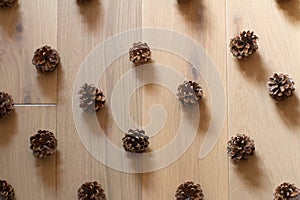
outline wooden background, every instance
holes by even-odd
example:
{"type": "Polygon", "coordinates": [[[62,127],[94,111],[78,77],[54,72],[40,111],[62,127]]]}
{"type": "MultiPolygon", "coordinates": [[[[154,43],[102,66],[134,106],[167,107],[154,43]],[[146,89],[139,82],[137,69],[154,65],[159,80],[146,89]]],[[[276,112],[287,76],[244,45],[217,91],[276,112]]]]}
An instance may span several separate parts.
{"type": "MultiPolygon", "coordinates": [[[[142,200],[173,199],[176,188],[179,184],[187,180],[194,180],[202,185],[206,200],[236,200],[271,199],[275,186],[284,181],[290,181],[300,186],[300,162],[298,158],[300,145],[300,109],[298,91],[294,97],[284,102],[276,103],[269,97],[266,87],[267,78],[274,72],[285,72],[295,79],[296,87],[300,82],[300,4],[299,0],[196,0],[180,5],[174,0],[92,0],[88,5],[78,5],[75,0],[21,0],[10,9],[0,9],[0,89],[13,95],[16,103],[16,110],[9,118],[0,120],[0,178],[8,180],[15,188],[17,200],[49,200],[76,199],[77,189],[84,181],[97,180],[104,186],[108,199],[115,200],[142,200]],[[71,106],[73,81],[80,66],[84,59],[95,46],[111,36],[127,30],[143,27],[161,27],[178,31],[191,37],[204,47],[216,65],[224,83],[227,96],[227,118],[219,141],[209,156],[202,160],[198,159],[199,148],[205,135],[210,118],[209,94],[203,100],[205,108],[201,110],[206,118],[200,122],[199,133],[190,148],[178,161],[163,169],[155,172],[142,174],[126,174],[107,168],[91,156],[80,141],[74,125],[71,106]],[[258,53],[244,61],[238,61],[231,56],[228,46],[229,39],[241,30],[254,30],[260,39],[258,53]],[[254,157],[237,165],[230,161],[226,154],[226,142],[233,134],[244,132],[255,139],[257,151],[254,157]],[[29,137],[39,129],[48,129],[54,131],[59,143],[58,152],[50,158],[43,160],[36,160],[29,149],[29,137]],[[62,64],[56,72],[46,75],[37,73],[31,62],[33,51],[44,44],[57,48],[61,56],[62,64]]],[[[136,122],[143,124],[149,121],[148,108],[155,103],[163,104],[169,113],[174,107],[169,101],[173,96],[165,88],[155,85],[148,85],[137,91],[132,98],[132,105],[131,113],[136,122]]],[[[154,52],[156,62],[169,65],[186,75],[191,77],[191,71],[187,62],[173,55],[164,55],[161,51],[154,52]]],[[[100,114],[99,121],[105,131],[109,132],[112,140],[120,143],[113,135],[119,131],[109,111],[100,114]]],[[[169,119],[161,134],[154,138],[156,147],[162,146],[171,139],[176,115],[169,119]]],[[[114,68],[114,82],[130,67],[127,59],[120,59],[114,68]],[[119,65],[125,66],[122,70],[119,65]]],[[[105,85],[104,91],[112,90],[112,85],[105,85]]]]}

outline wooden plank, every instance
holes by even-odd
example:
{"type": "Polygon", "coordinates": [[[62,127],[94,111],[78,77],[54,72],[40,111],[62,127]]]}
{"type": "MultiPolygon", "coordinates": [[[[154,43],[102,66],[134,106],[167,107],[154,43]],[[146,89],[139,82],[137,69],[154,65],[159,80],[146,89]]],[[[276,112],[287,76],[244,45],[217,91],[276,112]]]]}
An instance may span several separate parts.
{"type": "Polygon", "coordinates": [[[32,64],[32,59],[34,51],[38,48],[44,45],[49,45],[57,49],[57,1],[37,0],[25,0],[19,2],[9,9],[5,8],[1,8],[0,17],[0,71],[1,77],[0,81],[1,89],[12,94],[16,103],[56,103],[56,89],[57,79],[56,72],[48,74],[39,74],[32,64]]]}
{"type": "MultiPolygon", "coordinates": [[[[14,187],[17,200],[18,199],[40,199],[51,200],[56,199],[56,159],[59,158],[60,151],[45,159],[40,160],[34,157],[30,148],[30,144],[29,140],[30,136],[36,134],[39,129],[44,129],[52,131],[56,134],[56,106],[46,107],[36,107],[28,106],[24,107],[16,107],[16,110],[6,119],[1,119],[0,122],[0,170],[0,178],[6,180],[14,187]]],[[[58,149],[64,144],[59,143],[58,149]]]]}
{"type": "MultiPolygon", "coordinates": [[[[212,152],[204,159],[198,159],[199,148],[203,143],[210,122],[211,106],[211,97],[205,84],[206,77],[195,77],[189,63],[170,53],[155,52],[155,62],[163,64],[176,70],[190,79],[197,80],[204,88],[205,96],[200,105],[200,109],[201,119],[198,133],[192,145],[179,160],[164,169],[143,175],[143,200],[156,199],[174,199],[176,188],[182,183],[188,180],[194,180],[194,182],[200,183],[203,189],[205,199],[228,199],[228,165],[225,146],[227,138],[226,123],[218,142],[212,152]]],[[[216,65],[225,86],[226,84],[226,66],[225,27],[225,1],[193,1],[179,4],[175,1],[171,0],[159,1],[143,0],[143,27],[158,27],[170,29],[184,34],[195,40],[204,47],[207,53],[216,65]]],[[[151,86],[143,88],[143,123],[149,123],[148,110],[150,106],[156,103],[162,104],[168,112],[167,124],[161,132],[153,138],[154,146],[162,146],[172,139],[177,130],[176,127],[180,120],[178,113],[178,104],[172,103],[175,97],[168,92],[165,87],[151,86]]],[[[169,39],[172,40],[172,34],[169,39]]]]}
{"type": "Polygon", "coordinates": [[[243,30],[254,30],[259,38],[259,49],[257,53],[244,61],[238,61],[233,58],[227,49],[228,55],[229,112],[228,127],[230,136],[240,132],[245,132],[255,140],[256,148],[256,155],[247,161],[236,165],[230,162],[230,200],[241,199],[247,200],[254,199],[271,199],[276,186],[285,181],[290,181],[299,185],[300,160],[294,159],[299,154],[294,150],[299,148],[299,134],[300,126],[298,122],[299,116],[299,95],[297,91],[294,97],[284,102],[274,102],[269,96],[266,86],[268,78],[275,72],[283,72],[290,75],[295,81],[296,87],[300,79],[300,74],[298,68],[300,61],[298,54],[300,46],[299,1],[244,1],[232,0],[228,2],[228,35],[227,42],[235,34],[243,30]]]}
{"type": "MultiPolygon", "coordinates": [[[[57,199],[75,199],[77,194],[78,187],[85,181],[96,180],[102,184],[109,199],[141,199],[141,175],[123,173],[110,169],[92,157],[92,156],[82,144],[75,128],[71,109],[72,100],[71,95],[76,74],[81,64],[85,58],[94,47],[107,38],[111,36],[127,30],[141,26],[141,1],[137,0],[129,0],[121,1],[115,0],[93,1],[85,5],[78,4],[74,1],[63,0],[59,1],[58,28],[59,34],[58,41],[59,49],[62,53],[62,58],[64,61],[64,65],[58,75],[60,92],[58,98],[58,130],[65,133],[58,136],[60,141],[64,144],[60,162],[61,162],[58,173],[58,194],[57,199]]],[[[109,97],[110,89],[122,73],[127,69],[125,64],[118,60],[118,66],[112,68],[114,73],[100,81],[99,85],[109,97]]],[[[109,109],[100,113],[100,121],[105,132],[109,134],[123,136],[114,123],[109,109]]],[[[125,62],[128,63],[128,57],[125,62]]]]}

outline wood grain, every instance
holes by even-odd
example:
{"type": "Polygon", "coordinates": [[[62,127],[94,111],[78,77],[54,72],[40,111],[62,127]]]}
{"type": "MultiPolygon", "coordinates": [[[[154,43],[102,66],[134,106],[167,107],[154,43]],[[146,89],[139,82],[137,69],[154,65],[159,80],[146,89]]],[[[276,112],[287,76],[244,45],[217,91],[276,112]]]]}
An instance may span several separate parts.
{"type": "Polygon", "coordinates": [[[56,103],[56,87],[57,81],[56,72],[48,74],[39,74],[32,64],[32,59],[34,51],[38,48],[44,45],[49,45],[57,49],[57,1],[37,0],[22,0],[15,4],[12,8],[8,9],[1,8],[0,15],[0,72],[1,76],[0,83],[1,87],[0,89],[9,93],[14,97],[15,102],[20,103],[34,104],[39,103],[56,103]]]}
{"type": "MultiPolygon", "coordinates": [[[[130,199],[143,200],[174,199],[175,190],[180,183],[191,179],[201,184],[206,200],[226,199],[230,200],[271,199],[275,186],[284,181],[291,181],[300,187],[300,162],[297,157],[299,146],[299,123],[300,111],[299,96],[297,91],[294,97],[283,102],[275,102],[269,97],[266,85],[268,77],[275,72],[283,72],[288,74],[295,80],[296,86],[300,81],[300,73],[297,69],[300,62],[298,54],[300,47],[300,2],[296,0],[277,1],[241,0],[194,0],[180,4],[175,0],[93,0],[86,4],[81,4],[74,0],[22,0],[10,9],[0,8],[0,89],[12,94],[17,104],[16,111],[6,119],[0,121],[0,178],[8,180],[15,187],[17,198],[27,200],[34,199],[76,199],[78,187],[85,181],[98,180],[103,186],[108,199],[118,200],[130,199]],[[226,93],[227,117],[220,138],[211,153],[204,159],[198,159],[199,148],[203,143],[210,123],[212,108],[212,98],[205,77],[196,74],[188,61],[167,51],[153,49],[153,63],[162,64],[178,71],[189,79],[196,80],[203,86],[205,94],[200,105],[201,120],[199,124],[198,133],[190,148],[174,163],[158,171],[141,174],[124,173],[107,167],[92,156],[81,142],[73,121],[72,100],[73,86],[79,69],[84,60],[97,45],[110,37],[129,30],[144,27],[158,27],[175,31],[190,37],[202,46],[213,61],[223,81],[226,93]],[[57,154],[46,160],[40,161],[36,160],[29,149],[29,136],[42,127],[53,130],[58,138],[59,146],[57,154]],[[257,53],[243,61],[237,61],[229,52],[228,43],[231,37],[243,30],[255,30],[259,38],[259,48],[257,53]],[[257,154],[245,162],[237,163],[231,162],[226,154],[227,141],[233,134],[245,132],[255,140],[257,154]],[[38,74],[31,62],[34,50],[46,43],[60,51],[62,63],[56,72],[48,74],[38,74]],[[42,104],[55,104],[48,107],[42,104]]],[[[156,104],[162,105],[168,113],[166,124],[158,134],[151,138],[151,151],[164,147],[173,139],[180,123],[180,114],[174,94],[165,87],[155,84],[149,84],[136,90],[130,98],[129,115],[141,128],[150,122],[149,109],[156,104]]],[[[128,61],[128,55],[122,55],[110,65],[96,85],[104,90],[107,97],[107,107],[97,114],[99,124],[109,139],[116,145],[121,147],[124,133],[118,126],[112,113],[111,101],[114,88],[122,76],[134,68],[128,61]]],[[[139,83],[135,79],[121,86],[125,89],[120,94],[125,96],[126,88],[139,83]]],[[[143,74],[148,77],[155,74],[143,74]]],[[[81,74],[87,78],[90,74],[81,74]]],[[[110,152],[105,152],[107,156],[111,156],[110,152]]]]}
{"type": "Polygon", "coordinates": [[[256,156],[252,158],[248,161],[237,165],[230,163],[230,178],[229,182],[230,192],[230,199],[271,199],[275,187],[284,181],[291,181],[298,185],[300,184],[299,180],[300,160],[294,159],[298,154],[296,150],[299,148],[299,133],[300,128],[299,121],[299,95],[296,90],[296,96],[284,102],[275,102],[269,97],[266,85],[269,76],[273,75],[274,72],[283,72],[290,75],[294,79],[296,84],[300,82],[300,74],[298,68],[300,61],[297,51],[300,47],[299,38],[300,34],[299,29],[300,18],[299,17],[299,1],[233,1],[228,1],[228,41],[236,33],[243,30],[254,30],[259,37],[259,49],[257,54],[244,61],[238,62],[230,55],[228,55],[228,80],[229,112],[228,125],[229,135],[233,135],[240,132],[245,132],[255,140],[256,146],[256,156]]]}
{"type": "MultiPolygon", "coordinates": [[[[174,55],[161,52],[155,53],[154,58],[156,63],[164,64],[177,70],[186,76],[190,79],[199,81],[206,91],[205,97],[200,104],[200,108],[201,120],[198,134],[193,144],[181,158],[171,165],[161,170],[151,173],[143,175],[143,184],[145,187],[143,190],[143,200],[158,199],[174,199],[174,195],[177,187],[183,182],[189,180],[193,180],[201,185],[206,199],[227,199],[228,187],[223,187],[228,183],[227,162],[227,158],[224,150],[227,137],[226,125],[219,140],[219,141],[211,153],[205,159],[199,160],[198,156],[200,147],[207,131],[207,127],[210,122],[210,96],[205,85],[204,77],[197,77],[193,76],[192,69],[187,61],[179,60],[174,55]]],[[[224,82],[226,81],[226,46],[224,46],[225,40],[225,1],[192,1],[187,3],[179,4],[174,0],[156,1],[145,0],[143,3],[143,27],[158,27],[167,28],[184,34],[195,40],[206,49],[207,53],[214,61],[224,82]],[[216,15],[217,13],[218,17],[212,17],[216,15]],[[155,17],[152,16],[155,12],[155,17]]],[[[154,87],[157,91],[154,93],[152,88],[144,88],[143,93],[143,121],[147,122],[149,105],[160,102],[165,106],[169,113],[168,122],[176,124],[179,115],[171,115],[176,106],[171,107],[171,99],[164,95],[162,100],[157,94],[163,95],[166,89],[154,87]]],[[[166,124],[166,130],[163,129],[158,136],[163,142],[168,141],[169,137],[165,132],[176,133],[176,127],[166,124]]]]}
{"type": "MultiPolygon", "coordinates": [[[[107,38],[118,33],[135,28],[141,27],[141,19],[140,14],[142,1],[136,0],[130,0],[120,1],[116,0],[104,1],[91,1],[91,4],[83,5],[78,4],[74,1],[63,0],[59,2],[59,31],[63,34],[59,34],[59,49],[62,53],[63,65],[58,75],[58,86],[60,89],[58,95],[58,102],[62,101],[64,102],[58,105],[58,130],[65,133],[58,136],[59,140],[64,141],[70,141],[69,145],[64,145],[61,157],[61,166],[58,166],[59,170],[58,177],[58,199],[75,199],[77,194],[77,189],[84,181],[97,180],[103,185],[108,199],[142,199],[141,180],[141,175],[121,173],[106,167],[90,155],[79,139],[74,124],[71,107],[73,83],[78,69],[85,58],[94,47],[107,38]]],[[[109,94],[109,89],[114,86],[111,83],[118,78],[118,75],[123,73],[123,67],[114,68],[113,75],[108,78],[107,84],[101,86],[105,92],[109,94]]],[[[104,131],[116,135],[120,133],[113,121],[107,120],[111,117],[105,115],[103,111],[102,114],[106,117],[104,131]]]]}
{"type": "MultiPolygon", "coordinates": [[[[29,106],[21,107],[16,107],[15,111],[6,119],[0,119],[0,156],[1,160],[0,165],[0,178],[8,181],[15,188],[16,199],[40,199],[51,200],[56,199],[56,158],[59,158],[60,151],[45,159],[38,159],[33,156],[32,150],[30,150],[30,144],[29,137],[36,134],[38,130],[43,129],[51,131],[56,135],[56,106],[43,107],[29,106]]],[[[58,150],[60,145],[64,145],[59,143],[58,150]]]]}

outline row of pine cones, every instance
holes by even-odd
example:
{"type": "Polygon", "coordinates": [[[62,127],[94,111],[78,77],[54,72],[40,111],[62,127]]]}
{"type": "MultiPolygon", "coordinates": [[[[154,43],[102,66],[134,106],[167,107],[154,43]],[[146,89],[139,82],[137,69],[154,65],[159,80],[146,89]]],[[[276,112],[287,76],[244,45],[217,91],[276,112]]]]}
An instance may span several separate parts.
{"type": "MultiPolygon", "coordinates": [[[[106,200],[106,195],[102,186],[98,181],[89,181],[84,183],[79,187],[77,192],[77,196],[79,200],[106,200]]],[[[176,190],[175,195],[176,200],[203,200],[204,196],[203,191],[200,185],[191,181],[186,181],[178,186],[176,190]]],[[[293,183],[284,182],[277,186],[273,195],[273,200],[296,200],[296,197],[299,197],[300,193],[300,189],[296,187],[293,183]]],[[[13,187],[5,180],[0,180],[0,200],[13,200],[15,197],[15,192],[13,187]]]]}
{"type": "MultiPolygon", "coordinates": [[[[99,111],[105,107],[106,99],[104,94],[102,90],[97,88],[93,84],[89,84],[85,83],[81,88],[78,93],[80,96],[80,107],[85,111],[99,111]]],[[[289,97],[293,96],[295,89],[295,85],[293,79],[286,74],[280,73],[276,73],[268,79],[268,88],[270,96],[276,100],[283,100],[289,97]]],[[[197,82],[193,81],[184,81],[184,83],[179,85],[177,95],[179,101],[184,105],[191,105],[195,104],[199,102],[203,95],[203,91],[201,86],[197,82]]],[[[0,117],[3,118],[7,117],[14,109],[14,103],[13,99],[11,95],[5,92],[0,92],[0,117]]]]}
{"type": "MultiPolygon", "coordinates": [[[[84,110],[82,111],[86,111],[90,112],[95,111],[97,112],[105,107],[106,99],[104,94],[103,91],[92,84],[88,84],[86,83],[81,86],[81,87],[78,93],[80,102],[78,106],[84,110]]],[[[184,81],[184,83],[179,85],[178,88],[177,96],[179,101],[184,105],[192,105],[198,103],[200,99],[201,99],[203,95],[203,91],[201,87],[197,82],[193,81],[184,81]]]]}
{"type": "MultiPolygon", "coordinates": [[[[14,3],[16,0],[0,0],[0,7],[11,7],[14,3]]],[[[77,2],[82,3],[86,3],[90,1],[91,0],[77,0],[77,2]]],[[[186,2],[190,0],[188,0],[176,0],[179,2],[186,2]]]]}
{"type": "MultiPolygon", "coordinates": [[[[97,88],[93,84],[89,84],[85,83],[80,89],[78,93],[80,96],[80,102],[79,106],[85,111],[99,111],[105,107],[106,99],[104,94],[102,90],[97,88]]],[[[274,75],[268,79],[268,88],[270,96],[276,100],[283,100],[289,97],[293,96],[295,89],[295,85],[293,79],[286,74],[280,73],[274,73],[274,75]]],[[[179,85],[177,93],[178,100],[184,105],[192,105],[198,103],[203,96],[203,91],[201,86],[197,82],[193,81],[184,81],[184,83],[179,85]]],[[[13,99],[11,95],[5,92],[0,92],[0,117],[4,118],[8,116],[14,109],[14,103],[13,99]]],[[[41,69],[45,70],[44,68],[41,69]]]]}

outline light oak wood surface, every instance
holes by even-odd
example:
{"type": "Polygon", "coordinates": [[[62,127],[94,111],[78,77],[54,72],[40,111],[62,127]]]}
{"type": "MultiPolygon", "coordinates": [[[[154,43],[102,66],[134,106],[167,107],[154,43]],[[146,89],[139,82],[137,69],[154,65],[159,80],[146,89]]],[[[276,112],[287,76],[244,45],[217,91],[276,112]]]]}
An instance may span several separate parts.
{"type": "MultiPolygon", "coordinates": [[[[85,181],[96,180],[102,184],[108,199],[115,200],[140,200],[175,199],[174,195],[178,185],[187,180],[193,180],[201,185],[206,200],[237,200],[272,199],[274,188],[283,181],[290,181],[300,186],[300,162],[297,158],[300,145],[299,126],[300,115],[299,98],[297,89],[300,82],[300,71],[297,69],[300,63],[300,0],[279,1],[263,0],[192,0],[186,3],[178,4],[176,0],[93,0],[85,5],[79,4],[74,0],[21,0],[10,9],[0,9],[0,90],[12,94],[17,104],[16,109],[7,119],[0,119],[0,179],[6,179],[14,186],[18,200],[30,200],[47,199],[51,200],[76,199],[78,187],[85,181]],[[188,60],[166,51],[153,49],[152,62],[168,66],[190,79],[198,81],[203,87],[205,95],[200,104],[201,119],[195,140],[185,153],[173,164],[153,172],[133,174],[121,172],[106,166],[93,157],[81,141],[73,120],[72,99],[75,79],[84,60],[97,45],[114,35],[130,30],[146,27],[162,28],[175,31],[190,37],[202,46],[215,65],[222,80],[226,94],[226,119],[220,136],[212,151],[203,159],[198,159],[199,149],[205,139],[212,115],[212,99],[205,77],[195,73],[188,60]],[[231,38],[241,30],[255,30],[259,38],[259,48],[257,53],[243,61],[237,61],[229,52],[228,44],[231,38]],[[29,137],[39,129],[48,129],[54,131],[58,141],[58,152],[48,159],[38,160],[33,157],[29,147],[29,137]],[[289,74],[296,82],[296,95],[284,102],[276,103],[269,97],[266,85],[268,77],[275,72],[283,72],[289,74]],[[226,150],[227,142],[231,135],[244,132],[255,140],[256,148],[255,156],[246,161],[236,164],[228,158],[226,150]],[[39,74],[31,62],[34,50],[47,43],[59,51],[62,63],[55,72],[48,74],[39,74]]],[[[129,114],[141,128],[150,122],[149,109],[156,104],[162,105],[168,114],[166,124],[158,134],[151,138],[151,151],[164,147],[174,137],[180,122],[180,109],[173,92],[158,84],[149,84],[136,90],[130,99],[129,114]]],[[[134,68],[127,55],[122,55],[110,65],[96,85],[103,89],[107,97],[107,107],[97,114],[98,122],[108,138],[116,145],[121,147],[124,134],[115,121],[110,104],[114,88],[123,75],[134,68]]],[[[131,83],[124,83],[124,88],[139,84],[134,78],[131,83]]],[[[109,158],[111,152],[105,152],[109,158]]],[[[93,63],[98,64],[96,58],[93,63]]]]}

